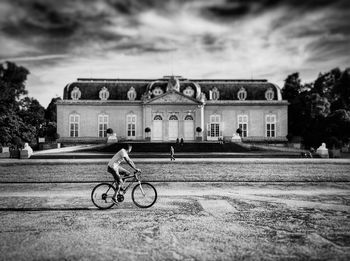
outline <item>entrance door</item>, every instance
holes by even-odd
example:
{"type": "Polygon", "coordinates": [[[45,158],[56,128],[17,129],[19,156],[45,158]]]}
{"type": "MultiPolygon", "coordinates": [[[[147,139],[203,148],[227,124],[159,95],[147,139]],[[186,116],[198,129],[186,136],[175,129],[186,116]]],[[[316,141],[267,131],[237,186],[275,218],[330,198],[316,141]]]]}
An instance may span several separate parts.
{"type": "Polygon", "coordinates": [[[151,131],[152,135],[152,140],[158,141],[163,139],[162,133],[163,127],[162,117],[160,115],[156,115],[153,120],[153,122],[152,126],[153,126],[151,131]]]}
{"type": "Polygon", "coordinates": [[[187,115],[185,118],[184,125],[184,139],[187,140],[194,140],[194,124],[193,117],[191,115],[187,115]]]}
{"type": "Polygon", "coordinates": [[[178,137],[178,119],[175,115],[171,115],[173,116],[170,116],[169,121],[169,140],[176,140],[178,137]]]}

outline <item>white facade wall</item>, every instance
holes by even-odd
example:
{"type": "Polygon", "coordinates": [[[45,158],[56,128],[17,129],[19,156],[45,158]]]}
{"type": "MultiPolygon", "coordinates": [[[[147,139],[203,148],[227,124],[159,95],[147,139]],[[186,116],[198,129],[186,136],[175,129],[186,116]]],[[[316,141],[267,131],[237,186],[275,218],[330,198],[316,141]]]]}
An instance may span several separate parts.
{"type": "Polygon", "coordinates": [[[127,139],[127,115],[136,115],[136,134],[135,139],[140,140],[145,139],[145,134],[144,129],[150,126],[152,134],[152,124],[154,116],[158,114],[162,116],[163,120],[162,127],[162,140],[169,141],[169,117],[175,114],[178,118],[178,134],[179,138],[184,137],[184,119],[186,115],[191,115],[194,120],[193,132],[195,138],[197,134],[195,128],[203,126],[203,136],[204,140],[209,140],[207,136],[207,127],[210,122],[210,115],[220,115],[221,125],[222,137],[229,140],[236,131],[238,127],[238,115],[248,115],[248,138],[262,139],[266,137],[266,115],[271,114],[276,115],[276,138],[285,138],[288,132],[287,104],[283,105],[204,105],[204,116],[201,115],[201,106],[195,105],[134,105],[130,104],[106,105],[68,104],[63,104],[57,103],[57,130],[61,138],[66,138],[70,137],[69,115],[77,113],[80,117],[79,137],[84,138],[98,138],[98,117],[100,114],[109,115],[108,128],[112,128],[117,135],[119,139],[127,139]],[[201,120],[204,119],[203,125],[201,120]]]}
{"type": "Polygon", "coordinates": [[[98,117],[100,114],[109,115],[108,128],[112,128],[119,138],[127,138],[127,115],[130,114],[136,115],[136,135],[135,139],[143,139],[143,113],[141,105],[127,105],[129,106],[121,105],[113,105],[105,106],[80,104],[82,105],[69,105],[57,104],[57,123],[58,121],[57,131],[61,137],[70,137],[69,115],[74,114],[78,114],[80,117],[79,137],[94,137],[98,138],[98,117]]]}
{"type": "MultiPolygon", "coordinates": [[[[205,113],[204,120],[206,129],[210,120],[210,116],[215,114],[220,115],[221,119],[221,126],[222,134],[223,138],[229,139],[235,133],[238,128],[238,115],[248,115],[248,137],[255,138],[262,138],[266,137],[266,124],[265,117],[267,114],[271,114],[276,115],[276,137],[285,138],[288,133],[287,105],[283,106],[265,105],[244,105],[230,106],[210,105],[206,105],[205,108],[205,113]]],[[[205,133],[205,137],[207,140],[207,130],[205,133]]]]}

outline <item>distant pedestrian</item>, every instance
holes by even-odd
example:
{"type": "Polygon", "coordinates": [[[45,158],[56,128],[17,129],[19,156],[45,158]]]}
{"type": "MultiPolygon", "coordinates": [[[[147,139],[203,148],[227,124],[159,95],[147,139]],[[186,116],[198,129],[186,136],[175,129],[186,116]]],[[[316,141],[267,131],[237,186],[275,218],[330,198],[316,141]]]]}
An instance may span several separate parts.
{"type": "Polygon", "coordinates": [[[180,146],[183,146],[184,142],[184,139],[182,137],[180,140],[180,146]]]}
{"type": "Polygon", "coordinates": [[[174,149],[172,145],[170,148],[170,155],[171,159],[170,157],[171,161],[174,160],[175,160],[174,155],[174,149]]]}

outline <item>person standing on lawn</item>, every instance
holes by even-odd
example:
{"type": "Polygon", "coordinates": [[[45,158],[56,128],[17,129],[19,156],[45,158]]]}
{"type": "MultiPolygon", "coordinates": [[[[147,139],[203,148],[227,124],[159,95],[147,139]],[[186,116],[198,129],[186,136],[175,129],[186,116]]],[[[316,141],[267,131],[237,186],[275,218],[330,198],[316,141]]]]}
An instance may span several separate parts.
{"type": "Polygon", "coordinates": [[[170,148],[170,155],[171,159],[170,157],[171,161],[174,160],[175,160],[174,155],[174,149],[172,145],[170,148]]]}

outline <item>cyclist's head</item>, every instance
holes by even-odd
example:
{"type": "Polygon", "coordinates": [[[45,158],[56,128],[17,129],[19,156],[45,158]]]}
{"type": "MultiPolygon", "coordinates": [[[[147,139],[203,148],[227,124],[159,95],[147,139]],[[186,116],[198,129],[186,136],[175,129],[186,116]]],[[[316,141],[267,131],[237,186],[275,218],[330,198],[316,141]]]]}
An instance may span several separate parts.
{"type": "Polygon", "coordinates": [[[128,153],[130,153],[132,149],[132,145],[131,144],[127,144],[127,149],[128,153]]]}

